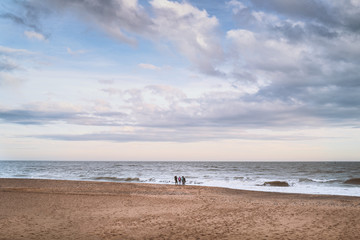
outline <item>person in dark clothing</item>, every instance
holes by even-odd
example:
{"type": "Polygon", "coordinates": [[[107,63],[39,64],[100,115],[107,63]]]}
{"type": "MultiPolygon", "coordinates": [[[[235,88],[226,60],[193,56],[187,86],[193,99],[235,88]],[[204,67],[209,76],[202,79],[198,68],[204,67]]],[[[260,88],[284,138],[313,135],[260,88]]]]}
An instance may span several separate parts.
{"type": "Polygon", "coordinates": [[[177,176],[174,177],[175,183],[176,186],[178,184],[178,180],[177,176]]]}
{"type": "Polygon", "coordinates": [[[182,184],[185,185],[186,181],[185,177],[183,175],[182,177],[182,184]]]}

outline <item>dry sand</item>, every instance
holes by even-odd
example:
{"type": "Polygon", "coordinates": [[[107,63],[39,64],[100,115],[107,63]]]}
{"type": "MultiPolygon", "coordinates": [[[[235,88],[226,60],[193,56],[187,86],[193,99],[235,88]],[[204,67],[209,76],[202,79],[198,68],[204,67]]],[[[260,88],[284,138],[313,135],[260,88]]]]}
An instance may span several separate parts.
{"type": "Polygon", "coordinates": [[[194,186],[184,186],[141,184],[41,180],[0,179],[0,239],[87,239],[231,239],[360,239],[360,198],[353,197],[309,195],[256,192],[194,186]]]}

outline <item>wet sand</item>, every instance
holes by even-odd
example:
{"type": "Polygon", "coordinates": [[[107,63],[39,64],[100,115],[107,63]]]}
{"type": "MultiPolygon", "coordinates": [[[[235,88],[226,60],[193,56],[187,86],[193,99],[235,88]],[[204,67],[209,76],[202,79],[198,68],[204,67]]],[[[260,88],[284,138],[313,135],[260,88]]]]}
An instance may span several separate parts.
{"type": "Polygon", "coordinates": [[[36,180],[0,179],[0,239],[82,239],[86,240],[97,239],[360,239],[360,198],[354,197],[290,194],[245,191],[211,187],[142,184],[124,183],[36,180]]]}

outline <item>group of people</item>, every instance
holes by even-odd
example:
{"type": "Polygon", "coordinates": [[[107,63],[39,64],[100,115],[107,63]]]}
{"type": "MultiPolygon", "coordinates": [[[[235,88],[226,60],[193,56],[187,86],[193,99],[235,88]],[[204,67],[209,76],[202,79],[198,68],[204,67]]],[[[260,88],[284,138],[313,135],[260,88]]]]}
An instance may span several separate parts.
{"type": "Polygon", "coordinates": [[[186,181],[185,177],[184,176],[180,177],[179,175],[179,177],[175,176],[174,175],[175,185],[182,185],[180,184],[185,185],[186,181]]]}

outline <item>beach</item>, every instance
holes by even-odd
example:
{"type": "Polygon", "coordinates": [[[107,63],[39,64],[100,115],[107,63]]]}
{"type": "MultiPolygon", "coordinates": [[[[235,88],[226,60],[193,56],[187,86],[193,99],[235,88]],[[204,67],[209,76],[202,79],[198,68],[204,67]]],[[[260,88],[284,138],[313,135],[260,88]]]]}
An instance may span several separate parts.
{"type": "Polygon", "coordinates": [[[25,179],[0,179],[0,240],[33,239],[114,239],[360,239],[360,197],[296,194],[248,191],[223,188],[198,186],[181,186],[160,184],[124,183],[25,179]]]}

